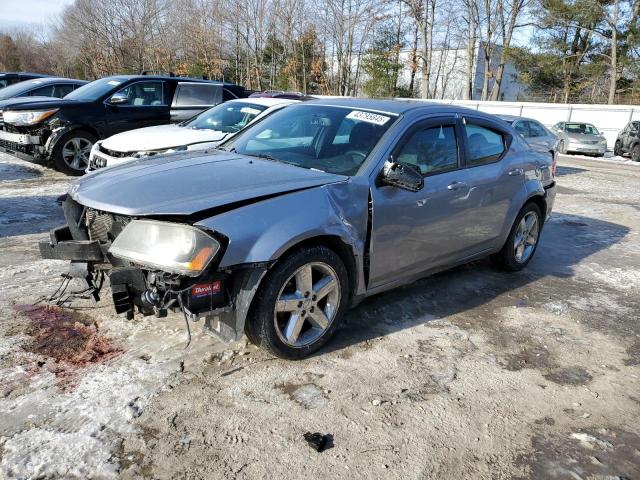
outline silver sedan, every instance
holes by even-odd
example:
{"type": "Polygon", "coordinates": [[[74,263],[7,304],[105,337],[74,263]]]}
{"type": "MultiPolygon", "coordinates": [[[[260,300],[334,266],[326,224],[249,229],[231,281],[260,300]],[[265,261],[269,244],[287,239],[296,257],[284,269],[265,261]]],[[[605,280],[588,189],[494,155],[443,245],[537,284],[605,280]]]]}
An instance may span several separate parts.
{"type": "Polygon", "coordinates": [[[514,129],[522,135],[532,147],[551,153],[553,159],[558,152],[558,137],[538,121],[530,118],[508,115],[499,115],[499,117],[514,127],[514,129]]]}
{"type": "Polygon", "coordinates": [[[503,270],[519,271],[532,260],[555,197],[554,160],[546,153],[533,150],[511,126],[493,116],[460,107],[389,101],[334,99],[294,104],[246,128],[213,151],[154,157],[98,171],[76,182],[62,202],[67,223],[39,245],[42,256],[73,261],[75,273],[97,289],[108,274],[115,312],[131,315],[135,312],[162,316],[170,309],[183,313],[187,322],[202,321],[206,332],[228,342],[244,335],[278,357],[299,359],[321,348],[337,330],[345,311],[365,298],[447,268],[490,255],[503,270]]]}
{"type": "Polygon", "coordinates": [[[559,122],[553,128],[554,133],[559,137],[558,149],[560,153],[576,153],[601,157],[607,152],[607,142],[604,136],[602,136],[595,126],[591,124],[578,122],[559,122]]]}

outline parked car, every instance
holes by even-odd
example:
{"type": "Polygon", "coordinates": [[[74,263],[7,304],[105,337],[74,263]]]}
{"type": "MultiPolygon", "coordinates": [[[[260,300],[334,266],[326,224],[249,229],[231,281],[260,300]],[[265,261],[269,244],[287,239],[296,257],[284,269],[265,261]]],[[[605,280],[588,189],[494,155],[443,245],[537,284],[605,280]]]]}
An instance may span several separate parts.
{"type": "Polygon", "coordinates": [[[43,78],[48,77],[48,75],[42,74],[23,72],[0,72],[0,89],[4,88],[10,85],[27,80],[38,78],[43,78]]]}
{"type": "Polygon", "coordinates": [[[621,156],[625,154],[630,154],[632,160],[640,163],[640,121],[633,121],[628,123],[622,131],[618,135],[615,143],[614,152],[615,155],[621,156]]]}
{"type": "Polygon", "coordinates": [[[7,107],[16,104],[29,102],[47,100],[64,97],[75,89],[87,83],[86,81],[72,79],[51,77],[47,77],[38,79],[28,80],[14,84],[0,90],[0,131],[3,127],[3,117],[2,112],[7,107]]]}
{"type": "Polygon", "coordinates": [[[601,157],[607,152],[607,144],[606,140],[592,124],[577,122],[559,122],[553,128],[553,132],[559,137],[558,148],[558,152],[563,154],[570,153],[576,153],[601,157]]]}
{"type": "Polygon", "coordinates": [[[171,76],[123,75],[103,78],[82,86],[60,100],[35,101],[4,108],[4,131],[0,131],[0,145],[4,150],[26,159],[52,163],[57,169],[71,175],[82,175],[87,167],[92,146],[98,140],[128,130],[186,120],[210,107],[244,94],[244,89],[237,85],[171,76]]]}
{"type": "Polygon", "coordinates": [[[531,145],[540,149],[543,151],[550,152],[553,158],[555,158],[557,151],[558,137],[552,132],[539,122],[533,119],[518,116],[506,115],[499,115],[500,118],[513,126],[515,130],[519,132],[527,141],[531,145]]]}
{"type": "Polygon", "coordinates": [[[216,106],[187,121],[177,124],[150,127],[124,132],[95,143],[91,151],[88,170],[90,171],[160,154],[182,151],[204,150],[215,147],[228,137],[239,131],[251,122],[267,115],[297,101],[277,98],[250,98],[232,100],[216,106]]]}
{"type": "Polygon", "coordinates": [[[187,321],[203,320],[205,331],[226,341],[239,339],[245,332],[250,340],[282,358],[301,358],[321,348],[336,330],[347,308],[372,295],[413,281],[436,271],[490,255],[503,268],[512,272],[524,268],[534,256],[544,223],[552,211],[556,191],[550,155],[532,149],[511,126],[491,115],[455,106],[393,101],[338,98],[293,104],[242,130],[213,151],[161,156],[97,171],[75,182],[62,202],[68,225],[51,231],[49,239],[39,243],[42,257],[74,261],[74,274],[97,286],[102,276],[108,273],[116,312],[132,315],[134,310],[163,316],[169,308],[183,312],[187,321]]]}

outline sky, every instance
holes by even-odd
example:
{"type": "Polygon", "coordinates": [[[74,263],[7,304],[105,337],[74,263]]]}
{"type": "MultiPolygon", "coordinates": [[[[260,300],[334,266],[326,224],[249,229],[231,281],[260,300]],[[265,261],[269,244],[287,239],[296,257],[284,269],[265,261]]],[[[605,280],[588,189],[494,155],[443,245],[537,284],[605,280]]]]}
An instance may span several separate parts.
{"type": "Polygon", "coordinates": [[[4,30],[23,27],[36,28],[49,25],[52,18],[58,16],[63,10],[65,6],[73,2],[73,0],[0,0],[0,30],[4,30]]]}

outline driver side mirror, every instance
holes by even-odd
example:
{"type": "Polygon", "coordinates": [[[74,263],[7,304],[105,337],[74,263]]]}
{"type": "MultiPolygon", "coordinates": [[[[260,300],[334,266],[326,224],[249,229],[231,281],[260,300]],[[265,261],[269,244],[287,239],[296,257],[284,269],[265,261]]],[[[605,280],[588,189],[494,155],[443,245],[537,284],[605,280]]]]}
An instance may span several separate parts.
{"type": "Polygon", "coordinates": [[[118,92],[111,96],[108,102],[111,105],[122,105],[127,104],[129,100],[127,95],[123,93],[118,92]]]}
{"type": "Polygon", "coordinates": [[[421,190],[424,186],[424,179],[422,174],[416,166],[404,163],[397,163],[391,159],[385,163],[381,176],[381,180],[382,184],[397,187],[406,190],[414,192],[421,190]]]}

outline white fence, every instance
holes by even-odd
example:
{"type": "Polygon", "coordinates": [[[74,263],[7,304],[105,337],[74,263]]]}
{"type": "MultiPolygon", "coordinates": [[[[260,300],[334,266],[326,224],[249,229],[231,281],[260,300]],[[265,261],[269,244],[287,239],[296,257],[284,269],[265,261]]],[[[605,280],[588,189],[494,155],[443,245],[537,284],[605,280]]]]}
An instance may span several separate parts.
{"type": "Polygon", "coordinates": [[[424,101],[452,104],[466,107],[492,114],[504,114],[527,117],[538,120],[546,126],[551,127],[561,121],[571,121],[591,123],[600,131],[607,140],[608,148],[612,149],[619,131],[623,129],[630,120],[640,120],[640,106],[626,105],[555,104],[549,103],[508,102],[490,101],[446,100],[426,100],[424,101]]]}

